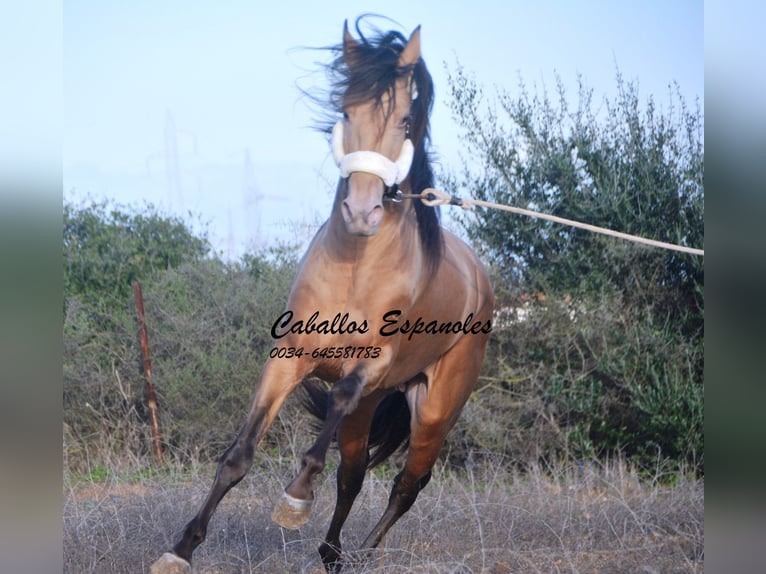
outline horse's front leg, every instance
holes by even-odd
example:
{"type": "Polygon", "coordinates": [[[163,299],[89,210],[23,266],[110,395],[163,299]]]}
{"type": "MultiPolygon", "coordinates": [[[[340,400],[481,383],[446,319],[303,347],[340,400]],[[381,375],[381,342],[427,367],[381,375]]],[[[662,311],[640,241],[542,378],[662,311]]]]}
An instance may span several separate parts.
{"type": "Polygon", "coordinates": [[[184,561],[187,568],[196,547],[204,541],[209,521],[221,500],[230,489],[243,479],[251,467],[256,446],[271,425],[286,398],[306,375],[309,367],[296,360],[270,359],[264,367],[251,408],[244,424],[236,438],[221,457],[212,486],[200,510],[186,526],[180,539],[173,548],[173,554],[167,553],[151,567],[152,574],[160,574],[184,571],[183,567],[184,561]]]}
{"type": "Polygon", "coordinates": [[[333,387],[329,394],[327,413],[324,424],[314,444],[303,456],[300,473],[288,486],[272,512],[272,520],[280,526],[291,529],[297,529],[308,521],[313,501],[313,477],[324,469],[327,450],[344,416],[352,412],[358,404],[364,387],[364,378],[355,371],[340,379],[333,387]]]}

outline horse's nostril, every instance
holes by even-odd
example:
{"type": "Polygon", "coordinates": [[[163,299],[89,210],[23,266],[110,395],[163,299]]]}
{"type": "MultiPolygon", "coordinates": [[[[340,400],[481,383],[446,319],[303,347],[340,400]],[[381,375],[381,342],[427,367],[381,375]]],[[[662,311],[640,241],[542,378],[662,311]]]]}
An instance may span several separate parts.
{"type": "Polygon", "coordinates": [[[343,217],[346,222],[350,222],[353,218],[353,213],[347,201],[343,201],[342,204],[342,213],[343,217]]]}
{"type": "Polygon", "coordinates": [[[369,225],[375,227],[381,223],[383,216],[383,208],[381,204],[378,204],[369,212],[366,219],[369,225]]]}

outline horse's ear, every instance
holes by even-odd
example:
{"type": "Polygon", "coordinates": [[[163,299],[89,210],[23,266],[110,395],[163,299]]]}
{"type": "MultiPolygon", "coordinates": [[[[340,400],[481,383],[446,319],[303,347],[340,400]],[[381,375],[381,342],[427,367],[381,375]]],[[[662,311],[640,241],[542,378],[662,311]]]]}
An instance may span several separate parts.
{"type": "Polygon", "coordinates": [[[357,41],[353,37],[349,31],[348,26],[348,22],[346,19],[344,22],[343,39],[343,55],[346,65],[352,65],[354,55],[354,51],[357,46],[357,41]]]}
{"type": "Polygon", "coordinates": [[[399,57],[398,63],[399,67],[404,67],[416,64],[419,59],[421,54],[420,43],[420,25],[412,33],[407,44],[402,51],[399,57]]]}

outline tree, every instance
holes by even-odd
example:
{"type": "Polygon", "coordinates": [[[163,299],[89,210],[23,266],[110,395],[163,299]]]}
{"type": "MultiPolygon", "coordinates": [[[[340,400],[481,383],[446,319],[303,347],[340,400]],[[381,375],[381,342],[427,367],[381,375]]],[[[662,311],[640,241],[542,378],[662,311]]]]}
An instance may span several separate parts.
{"type": "MultiPolygon", "coordinates": [[[[697,247],[703,244],[704,223],[702,119],[699,110],[690,111],[677,91],[671,93],[669,111],[662,113],[651,98],[642,112],[637,87],[617,77],[618,97],[615,103],[605,99],[599,115],[592,110],[592,92],[580,82],[578,108],[570,112],[564,89],[559,80],[556,105],[546,95],[530,95],[522,83],[517,98],[504,91],[498,95],[499,112],[489,107],[486,118],[481,117],[482,91],[461,70],[451,79],[453,115],[464,130],[464,140],[480,167],[465,170],[459,187],[467,188],[478,199],[520,206],[637,235],[697,247]]],[[[636,246],[562,225],[507,215],[498,211],[478,209],[476,218],[462,218],[468,235],[501,270],[506,279],[523,283],[528,290],[576,294],[613,289],[630,301],[653,301],[658,314],[670,314],[672,319],[687,322],[687,333],[702,329],[703,258],[636,246]]]]}
{"type": "Polygon", "coordinates": [[[180,218],[160,214],[151,204],[141,211],[132,211],[104,202],[78,207],[64,203],[63,249],[65,300],[74,296],[102,305],[123,304],[130,301],[132,285],[136,280],[146,278],[153,272],[177,267],[186,262],[198,261],[209,252],[210,246],[205,236],[197,237],[180,218]]]}
{"type": "MultiPolygon", "coordinates": [[[[497,279],[500,306],[517,307],[522,293],[544,293],[547,302],[537,306],[552,312],[552,301],[571,301],[568,313],[536,325],[550,330],[545,336],[517,324],[510,334],[497,334],[494,359],[507,366],[497,371],[501,379],[524,377],[533,362],[538,383],[528,393],[546,413],[552,426],[563,428],[562,439],[569,446],[575,441],[598,454],[619,448],[647,462],[658,454],[677,460],[701,456],[702,346],[704,332],[703,257],[641,246],[577,229],[486,208],[461,217],[463,229],[490,265],[497,279]],[[517,334],[537,342],[536,350],[518,342],[517,334]]],[[[658,240],[701,248],[704,236],[704,170],[703,123],[699,108],[690,110],[677,89],[671,89],[667,109],[659,109],[652,98],[642,107],[637,84],[625,82],[618,73],[616,100],[605,99],[594,111],[593,94],[580,79],[576,109],[571,109],[560,79],[553,101],[546,92],[530,94],[522,81],[516,93],[499,90],[495,102],[488,102],[474,80],[460,68],[450,77],[451,107],[469,154],[461,174],[448,177],[448,185],[478,199],[518,206],[658,240]]]]}

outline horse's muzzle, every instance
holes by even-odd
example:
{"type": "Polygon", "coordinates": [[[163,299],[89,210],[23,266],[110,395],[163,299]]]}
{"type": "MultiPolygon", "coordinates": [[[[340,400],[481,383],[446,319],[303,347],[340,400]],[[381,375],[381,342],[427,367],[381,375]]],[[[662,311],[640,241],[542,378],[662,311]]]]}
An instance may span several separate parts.
{"type": "Polygon", "coordinates": [[[347,232],[352,235],[371,236],[377,232],[382,222],[384,214],[383,201],[383,183],[380,178],[364,173],[354,173],[347,182],[347,191],[346,196],[341,205],[341,210],[347,232]]]}

